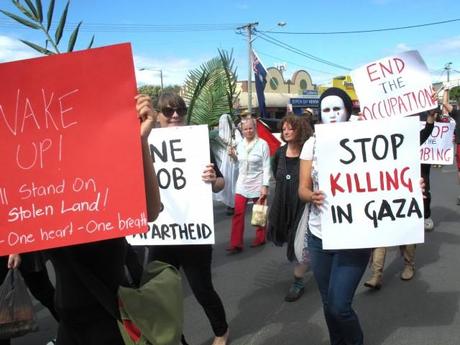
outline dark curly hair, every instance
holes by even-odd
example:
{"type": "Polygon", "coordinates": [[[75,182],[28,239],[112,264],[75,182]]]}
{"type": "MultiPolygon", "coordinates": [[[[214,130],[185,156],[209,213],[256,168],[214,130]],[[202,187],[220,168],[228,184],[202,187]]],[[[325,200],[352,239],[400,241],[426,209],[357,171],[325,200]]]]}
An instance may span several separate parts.
{"type": "Polygon", "coordinates": [[[295,132],[295,142],[301,146],[313,135],[313,131],[306,117],[302,116],[290,115],[285,115],[281,120],[279,124],[279,128],[281,131],[281,139],[286,142],[283,136],[282,129],[285,124],[289,124],[295,132]]]}

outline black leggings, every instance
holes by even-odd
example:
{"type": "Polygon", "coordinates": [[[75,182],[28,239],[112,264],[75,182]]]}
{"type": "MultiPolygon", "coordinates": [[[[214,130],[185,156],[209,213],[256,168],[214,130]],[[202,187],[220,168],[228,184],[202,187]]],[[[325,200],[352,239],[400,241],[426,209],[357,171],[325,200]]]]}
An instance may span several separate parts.
{"type": "Polygon", "coordinates": [[[424,197],[423,201],[424,207],[424,218],[428,218],[431,217],[431,203],[430,182],[430,174],[431,164],[421,164],[421,176],[424,180],[425,186],[424,197]]]}

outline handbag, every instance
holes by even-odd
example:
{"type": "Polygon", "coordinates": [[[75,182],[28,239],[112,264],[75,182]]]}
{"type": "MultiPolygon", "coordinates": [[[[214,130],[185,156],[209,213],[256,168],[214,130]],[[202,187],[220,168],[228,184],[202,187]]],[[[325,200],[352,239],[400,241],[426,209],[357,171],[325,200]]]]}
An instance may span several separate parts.
{"type": "Polygon", "coordinates": [[[18,269],[10,269],[7,274],[0,288],[0,339],[8,339],[21,336],[38,330],[38,326],[31,298],[29,294],[25,283],[18,269]]]}
{"type": "Polygon", "coordinates": [[[256,203],[253,205],[252,212],[251,221],[251,225],[259,227],[265,227],[267,222],[268,206],[266,205],[266,201],[262,204],[256,203]]]}
{"type": "Polygon", "coordinates": [[[141,285],[138,289],[119,286],[118,294],[119,308],[121,319],[118,324],[123,338],[126,345],[176,345],[180,343],[183,321],[183,299],[181,279],[179,274],[176,268],[163,262],[157,261],[153,261],[148,264],[144,270],[141,281],[141,285]]]}
{"type": "Polygon", "coordinates": [[[306,263],[309,261],[308,254],[308,236],[307,238],[308,230],[309,208],[309,204],[306,204],[303,211],[302,215],[297,227],[296,232],[294,243],[294,250],[296,258],[299,263],[306,263]]]}
{"type": "Polygon", "coordinates": [[[71,259],[70,255],[67,255],[67,260],[80,279],[98,300],[101,305],[117,320],[121,335],[126,345],[176,345],[180,343],[183,323],[183,298],[181,278],[177,269],[172,265],[159,261],[152,261],[144,268],[139,289],[120,286],[116,296],[88,269],[71,259]],[[119,301],[117,309],[113,301],[119,301]]]}

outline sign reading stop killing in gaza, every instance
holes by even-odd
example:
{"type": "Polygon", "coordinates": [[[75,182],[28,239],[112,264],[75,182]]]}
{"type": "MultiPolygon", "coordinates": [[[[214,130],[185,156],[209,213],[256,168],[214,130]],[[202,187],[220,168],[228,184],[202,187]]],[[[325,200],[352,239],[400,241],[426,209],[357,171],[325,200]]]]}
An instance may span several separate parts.
{"type": "Polygon", "coordinates": [[[374,248],[424,242],[423,211],[423,201],[420,182],[419,139],[419,122],[416,116],[376,121],[361,121],[319,125],[315,127],[316,137],[316,151],[319,188],[325,195],[325,203],[318,209],[314,209],[310,212],[321,212],[321,229],[324,249],[374,248]]]}
{"type": "Polygon", "coordinates": [[[361,112],[365,119],[381,119],[385,118],[407,116],[433,109],[437,107],[437,103],[431,99],[432,87],[431,77],[426,65],[418,51],[409,51],[400,54],[384,58],[367,64],[351,72],[352,81],[360,103],[361,112]]]}

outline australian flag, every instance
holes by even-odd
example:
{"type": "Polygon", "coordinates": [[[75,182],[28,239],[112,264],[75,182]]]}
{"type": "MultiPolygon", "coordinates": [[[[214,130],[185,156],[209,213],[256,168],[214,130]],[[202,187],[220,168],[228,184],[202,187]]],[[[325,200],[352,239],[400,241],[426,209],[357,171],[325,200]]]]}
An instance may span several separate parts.
{"type": "Polygon", "coordinates": [[[266,70],[260,61],[253,49],[252,51],[252,65],[254,73],[255,79],[255,85],[257,96],[259,106],[260,116],[262,118],[269,117],[266,111],[265,102],[264,89],[267,81],[266,80],[267,72],[266,70]]]}

